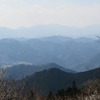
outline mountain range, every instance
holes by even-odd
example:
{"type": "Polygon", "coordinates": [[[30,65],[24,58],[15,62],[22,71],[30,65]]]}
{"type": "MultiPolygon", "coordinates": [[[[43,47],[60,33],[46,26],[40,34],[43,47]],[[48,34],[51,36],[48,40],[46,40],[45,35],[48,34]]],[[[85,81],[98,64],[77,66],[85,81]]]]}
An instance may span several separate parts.
{"type": "Polygon", "coordinates": [[[50,63],[48,64],[40,65],[36,65],[22,64],[18,64],[11,67],[6,68],[5,73],[5,78],[9,78],[14,79],[16,80],[21,79],[27,76],[29,76],[37,72],[44,71],[42,70],[47,70],[51,68],[57,68],[63,71],[67,72],[76,73],[75,71],[68,69],[65,68],[61,66],[54,63],[50,63]]]}
{"type": "Polygon", "coordinates": [[[83,36],[89,37],[96,38],[94,37],[100,33],[100,25],[93,25],[82,28],[73,27],[69,27],[61,25],[55,24],[48,24],[46,25],[38,25],[26,28],[21,27],[23,28],[11,29],[3,27],[0,27],[0,38],[22,38],[20,37],[28,38],[32,38],[43,37],[48,36],[59,35],[71,37],[85,37],[83,36]]]}
{"type": "Polygon", "coordinates": [[[94,69],[92,68],[96,67],[94,68],[99,67],[100,63],[99,62],[100,58],[96,55],[100,54],[100,45],[97,41],[97,40],[89,38],[83,37],[75,39],[73,38],[58,36],[51,36],[53,37],[48,37],[37,39],[31,38],[33,39],[24,38],[18,39],[12,39],[8,38],[0,39],[0,64],[1,68],[3,66],[7,67],[8,66],[13,66],[13,65],[21,63],[21,64],[26,63],[38,65],[41,65],[51,63],[55,63],[64,67],[65,68],[77,71],[85,71],[87,70],[87,66],[90,67],[90,64],[88,63],[95,64],[92,66],[91,64],[91,68],[88,69],[94,69]],[[92,62],[92,59],[96,59],[94,60],[92,62]]]}

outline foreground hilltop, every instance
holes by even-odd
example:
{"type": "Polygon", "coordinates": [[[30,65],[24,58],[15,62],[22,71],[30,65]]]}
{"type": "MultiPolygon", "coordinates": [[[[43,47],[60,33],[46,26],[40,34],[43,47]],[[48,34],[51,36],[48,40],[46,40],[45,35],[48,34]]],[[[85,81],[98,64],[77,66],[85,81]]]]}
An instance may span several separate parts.
{"type": "Polygon", "coordinates": [[[49,91],[49,90],[53,92],[55,92],[60,89],[67,89],[70,85],[71,87],[72,82],[75,81],[78,87],[81,87],[85,82],[89,80],[93,80],[100,79],[100,68],[94,69],[89,71],[78,73],[73,73],[65,72],[57,68],[50,68],[52,69],[41,71],[42,72],[37,72],[31,76],[25,78],[26,84],[25,90],[30,91],[32,88],[33,90],[35,86],[37,90],[38,89],[39,89],[43,91],[49,91]]]}

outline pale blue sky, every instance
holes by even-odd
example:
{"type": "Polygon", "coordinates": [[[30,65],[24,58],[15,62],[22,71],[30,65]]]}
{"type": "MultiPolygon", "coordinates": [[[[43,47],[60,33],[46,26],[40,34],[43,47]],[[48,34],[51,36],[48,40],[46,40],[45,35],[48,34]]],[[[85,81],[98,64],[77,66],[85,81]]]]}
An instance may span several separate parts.
{"type": "Polygon", "coordinates": [[[15,28],[22,27],[27,27],[40,24],[50,24],[52,23],[59,24],[67,26],[84,27],[89,25],[100,24],[100,0],[0,0],[0,26],[5,27],[15,28]]]}

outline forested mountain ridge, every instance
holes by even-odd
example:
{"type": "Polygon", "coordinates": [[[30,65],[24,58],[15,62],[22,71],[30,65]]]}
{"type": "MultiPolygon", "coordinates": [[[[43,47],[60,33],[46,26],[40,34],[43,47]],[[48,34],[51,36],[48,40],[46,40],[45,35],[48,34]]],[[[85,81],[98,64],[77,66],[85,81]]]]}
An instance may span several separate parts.
{"type": "Polygon", "coordinates": [[[5,71],[5,78],[9,78],[9,77],[16,80],[21,79],[27,76],[29,76],[35,73],[36,72],[37,72],[50,69],[51,68],[57,68],[63,71],[67,72],[76,73],[75,71],[68,69],[65,68],[61,66],[54,63],[48,63],[50,64],[36,65],[22,64],[15,65],[11,67],[6,68],[5,71]]]}
{"type": "Polygon", "coordinates": [[[78,73],[74,74],[76,73],[70,73],[59,70],[61,69],[54,68],[50,68],[52,69],[41,71],[42,72],[37,72],[31,76],[27,77],[24,79],[26,83],[25,90],[30,91],[30,90],[35,88],[40,90],[44,92],[49,91],[55,92],[59,90],[60,89],[67,89],[70,85],[71,87],[72,82],[75,81],[78,87],[80,87],[86,82],[89,80],[93,80],[100,79],[100,68],[94,69],[89,71],[78,73]]]}
{"type": "Polygon", "coordinates": [[[2,39],[0,41],[0,63],[1,67],[4,65],[11,65],[21,63],[25,63],[23,62],[37,65],[39,64],[40,65],[53,62],[58,64],[59,65],[63,66],[66,68],[78,71],[77,70],[80,69],[79,71],[86,70],[87,70],[85,63],[94,57],[98,54],[100,53],[100,47],[99,43],[92,39],[88,38],[80,38],[76,39],[64,37],[56,36],[53,37],[47,37],[47,39],[49,38],[49,41],[46,40],[46,38],[34,39],[6,39],[8,38],[2,39]],[[81,64],[85,64],[82,66],[82,70],[81,68],[81,64]],[[77,67],[78,65],[78,69],[77,67]]]}

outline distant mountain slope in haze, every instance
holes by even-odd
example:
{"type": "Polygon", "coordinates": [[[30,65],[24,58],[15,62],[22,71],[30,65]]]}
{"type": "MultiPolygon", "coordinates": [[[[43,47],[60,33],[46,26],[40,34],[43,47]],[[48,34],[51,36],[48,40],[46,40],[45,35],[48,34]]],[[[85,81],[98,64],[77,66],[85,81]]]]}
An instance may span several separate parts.
{"type": "Polygon", "coordinates": [[[86,62],[82,64],[78,65],[75,67],[73,68],[76,69],[78,70],[76,71],[84,71],[89,70],[100,67],[100,53],[97,54],[90,59],[86,62]]]}
{"type": "Polygon", "coordinates": [[[20,37],[29,38],[44,37],[46,36],[59,35],[73,37],[82,37],[86,36],[92,38],[90,37],[95,38],[95,34],[96,36],[100,31],[100,25],[93,25],[86,27],[82,28],[70,27],[65,26],[56,24],[48,24],[46,25],[37,25],[32,27],[26,28],[11,29],[2,27],[0,27],[0,31],[1,35],[0,33],[0,38],[22,38],[20,37]]]}
{"type": "Polygon", "coordinates": [[[5,78],[6,77],[10,78],[8,77],[10,77],[14,79],[20,79],[33,74],[36,72],[42,71],[45,70],[52,68],[57,68],[63,71],[67,72],[76,73],[75,71],[68,69],[65,68],[61,66],[54,63],[51,63],[47,64],[38,66],[40,65],[32,65],[26,64],[28,65],[24,64],[21,64],[6,68],[5,78]]]}
{"type": "Polygon", "coordinates": [[[76,41],[80,42],[78,41],[82,42],[86,42],[84,43],[90,42],[94,42],[95,40],[90,38],[83,37],[77,38],[76,41]]]}
{"type": "Polygon", "coordinates": [[[69,37],[57,36],[51,36],[49,37],[39,38],[44,41],[48,41],[57,43],[69,41],[72,41],[73,39],[69,37]]]}
{"type": "Polygon", "coordinates": [[[53,36],[55,37],[46,37],[51,39],[49,40],[51,41],[47,41],[45,37],[44,41],[42,37],[42,39],[21,39],[23,40],[17,39],[7,39],[9,38],[1,39],[0,42],[0,64],[7,64],[7,63],[12,65],[16,63],[23,62],[35,64],[35,65],[39,64],[41,64],[39,65],[53,62],[58,64],[59,65],[64,66],[64,67],[69,69],[73,69],[77,71],[80,68],[74,67],[80,64],[82,64],[88,61],[92,58],[99,53],[100,53],[100,47],[99,42],[98,44],[95,40],[88,38],[84,38],[72,39],[65,37],[53,36]],[[60,42],[59,40],[60,38],[60,42]],[[54,41],[55,39],[55,43],[54,41]]]}
{"type": "Polygon", "coordinates": [[[89,80],[99,79],[100,77],[100,68],[92,70],[85,72],[74,74],[62,71],[61,70],[56,68],[52,68],[52,69],[41,71],[43,72],[38,72],[29,77],[28,77],[25,79],[26,83],[25,89],[26,91],[30,91],[32,89],[36,88],[45,92],[48,91],[56,92],[57,91],[60,89],[67,89],[70,85],[71,87],[72,82],[75,81],[78,87],[79,86],[80,86],[85,82],[89,80]]]}

